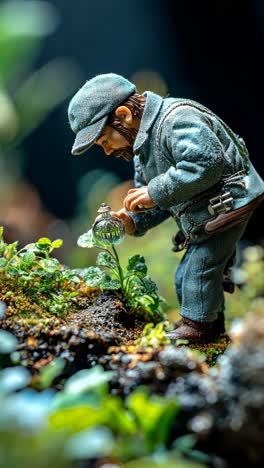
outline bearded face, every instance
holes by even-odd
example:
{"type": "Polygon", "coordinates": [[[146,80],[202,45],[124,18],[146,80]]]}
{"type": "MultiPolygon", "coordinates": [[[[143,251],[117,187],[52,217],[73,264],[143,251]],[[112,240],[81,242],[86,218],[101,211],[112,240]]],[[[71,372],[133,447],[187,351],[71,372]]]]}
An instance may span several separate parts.
{"type": "Polygon", "coordinates": [[[132,147],[126,147],[122,149],[119,149],[113,152],[112,155],[117,158],[121,158],[128,162],[129,162],[133,159],[134,155],[132,147]]]}
{"type": "Polygon", "coordinates": [[[129,162],[134,158],[133,147],[138,131],[140,124],[140,120],[143,113],[144,105],[146,98],[136,93],[134,95],[130,96],[126,102],[110,113],[105,126],[101,134],[96,143],[103,147],[104,150],[107,155],[112,155],[117,158],[121,158],[129,162]]]}
{"type": "Polygon", "coordinates": [[[115,122],[111,124],[111,127],[115,129],[118,132],[125,138],[129,145],[129,146],[115,150],[115,151],[111,154],[117,158],[121,158],[128,162],[132,160],[134,156],[133,149],[134,142],[136,138],[137,134],[138,131],[134,128],[129,129],[123,126],[123,125],[120,121],[116,121],[120,119],[115,119],[115,122]]]}
{"type": "Polygon", "coordinates": [[[109,125],[110,126],[125,138],[129,145],[119,149],[116,150],[111,154],[117,158],[121,158],[128,162],[132,160],[134,156],[133,149],[134,142],[136,138],[138,132],[139,131],[134,128],[126,128],[122,123],[117,117],[113,117],[115,118],[109,118],[108,126],[109,125]]]}

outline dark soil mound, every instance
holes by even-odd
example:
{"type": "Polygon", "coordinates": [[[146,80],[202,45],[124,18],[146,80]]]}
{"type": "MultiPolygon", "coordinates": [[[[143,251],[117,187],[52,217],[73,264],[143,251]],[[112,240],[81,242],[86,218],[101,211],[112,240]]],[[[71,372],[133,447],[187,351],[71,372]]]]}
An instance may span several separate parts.
{"type": "Polygon", "coordinates": [[[67,326],[73,326],[78,328],[92,330],[96,333],[105,337],[112,336],[116,342],[123,343],[127,343],[132,342],[139,337],[144,327],[145,322],[139,321],[135,316],[132,311],[127,308],[126,303],[121,293],[111,291],[107,291],[102,293],[96,298],[95,303],[91,306],[71,315],[67,321],[67,326]]]}
{"type": "Polygon", "coordinates": [[[19,315],[12,308],[7,311],[1,323],[1,327],[15,334],[19,342],[18,350],[23,364],[34,372],[38,371],[41,367],[52,361],[56,357],[63,357],[66,362],[65,377],[80,369],[94,366],[100,357],[107,354],[109,346],[132,342],[139,337],[146,323],[138,321],[131,311],[127,310],[125,301],[119,292],[112,291],[98,294],[94,298],[91,305],[91,298],[83,298],[77,303],[78,311],[68,313],[66,318],[53,317],[36,320],[32,324],[29,317],[25,318],[23,314],[19,315]]]}

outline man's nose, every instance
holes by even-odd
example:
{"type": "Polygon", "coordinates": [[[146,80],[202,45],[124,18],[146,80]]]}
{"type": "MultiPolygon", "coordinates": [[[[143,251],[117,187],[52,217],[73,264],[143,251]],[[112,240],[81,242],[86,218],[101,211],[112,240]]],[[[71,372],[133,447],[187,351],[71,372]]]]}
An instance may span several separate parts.
{"type": "Polygon", "coordinates": [[[110,155],[112,151],[108,144],[102,144],[104,151],[106,155],[110,155]]]}
{"type": "Polygon", "coordinates": [[[105,153],[105,154],[109,155],[111,151],[108,145],[103,142],[102,141],[101,143],[99,138],[97,141],[96,139],[96,144],[102,147],[105,153]]]}

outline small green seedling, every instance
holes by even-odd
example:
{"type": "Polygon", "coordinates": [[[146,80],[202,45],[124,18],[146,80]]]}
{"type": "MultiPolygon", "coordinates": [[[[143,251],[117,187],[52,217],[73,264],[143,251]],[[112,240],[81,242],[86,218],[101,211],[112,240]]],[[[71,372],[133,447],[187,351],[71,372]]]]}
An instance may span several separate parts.
{"type": "Polygon", "coordinates": [[[114,245],[111,245],[111,250],[105,246],[104,242],[100,242],[94,238],[92,229],[78,239],[78,246],[85,248],[97,247],[103,251],[99,253],[97,260],[97,267],[91,267],[86,269],[82,276],[88,286],[93,287],[97,286],[102,290],[114,290],[121,289],[127,300],[129,306],[138,310],[142,313],[148,321],[152,319],[155,323],[161,320],[166,320],[166,316],[161,306],[165,304],[165,300],[158,294],[156,285],[147,274],[147,268],[143,255],[136,255],[129,257],[127,266],[125,270],[121,267],[117,251],[114,245]],[[111,275],[109,275],[102,267],[110,271],[111,275]]]}

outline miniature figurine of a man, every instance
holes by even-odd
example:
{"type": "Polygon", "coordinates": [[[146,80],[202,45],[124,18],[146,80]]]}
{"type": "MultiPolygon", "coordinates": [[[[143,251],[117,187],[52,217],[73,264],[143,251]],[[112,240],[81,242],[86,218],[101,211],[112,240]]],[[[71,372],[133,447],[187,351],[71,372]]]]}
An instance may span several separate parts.
{"type": "Polygon", "coordinates": [[[252,165],[244,141],[239,137],[216,115],[200,104],[191,100],[174,98],[163,98],[157,94],[149,91],[139,94],[134,84],[120,75],[110,73],[97,76],[87,81],[71,100],[69,107],[69,119],[72,130],[77,134],[71,153],[78,155],[86,151],[94,144],[100,145],[106,154],[133,161],[135,172],[135,188],[129,190],[124,200],[124,208],[114,214],[123,221],[127,234],[134,236],[140,236],[169,217],[173,216],[180,229],[175,241],[176,249],[186,248],[185,253],[175,275],[176,290],[181,307],[181,319],[177,322],[173,331],[167,334],[172,340],[187,339],[191,342],[210,342],[224,331],[224,297],[223,276],[234,255],[237,241],[241,238],[251,214],[264,196],[264,183],[252,165]]]}

